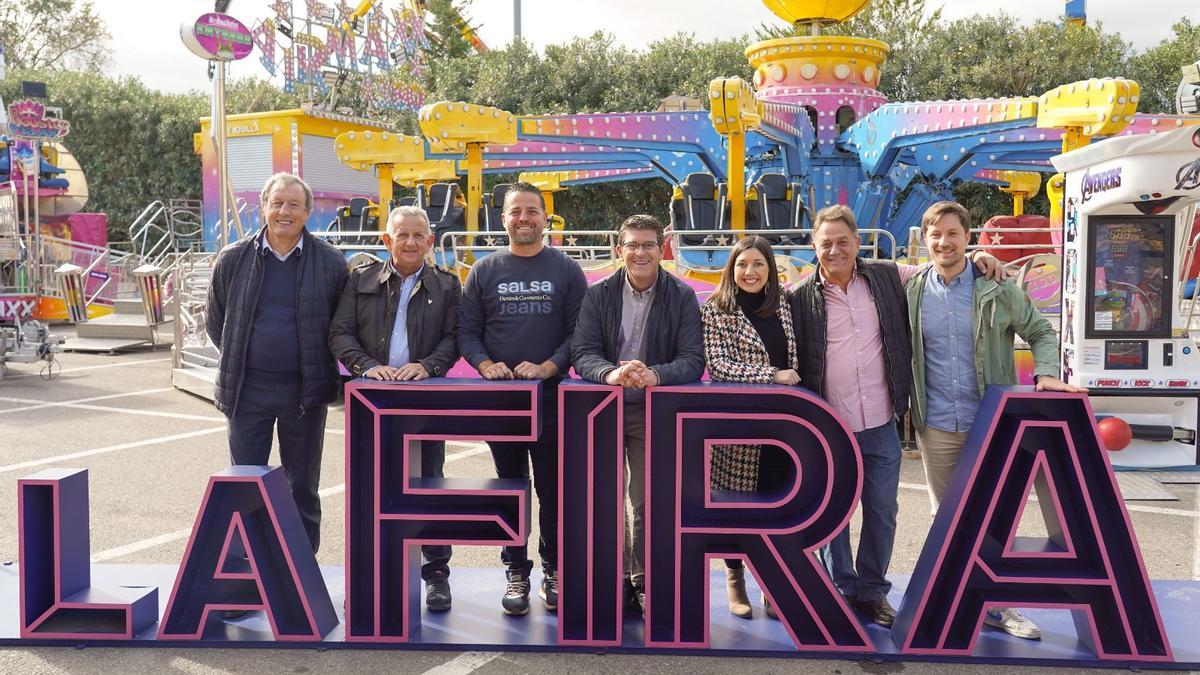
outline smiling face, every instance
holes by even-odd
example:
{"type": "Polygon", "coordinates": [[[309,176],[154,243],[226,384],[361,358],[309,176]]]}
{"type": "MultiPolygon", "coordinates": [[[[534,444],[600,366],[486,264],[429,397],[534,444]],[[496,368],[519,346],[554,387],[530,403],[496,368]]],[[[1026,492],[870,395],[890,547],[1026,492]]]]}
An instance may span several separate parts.
{"type": "Polygon", "coordinates": [[[503,224],[510,237],[511,243],[519,247],[530,247],[541,244],[543,232],[547,222],[546,214],[539,195],[530,192],[510,190],[505,196],[502,217],[503,224]]]}
{"type": "Polygon", "coordinates": [[[764,289],[770,276],[768,262],[762,253],[753,248],[748,248],[739,254],[734,264],[733,270],[734,282],[741,291],[748,293],[758,293],[764,289]]]}
{"type": "Polygon", "coordinates": [[[631,285],[640,290],[646,289],[656,281],[662,254],[662,248],[658,240],[658,234],[655,230],[641,229],[626,229],[622,234],[620,243],[617,247],[617,253],[624,262],[631,285]]]}
{"type": "Polygon", "coordinates": [[[828,279],[847,279],[853,272],[859,245],[858,235],[848,224],[841,220],[831,220],[823,222],[812,237],[822,275],[828,279]]]}
{"type": "Polygon", "coordinates": [[[306,202],[306,193],[299,184],[279,181],[275,184],[265,201],[266,221],[269,236],[274,240],[280,242],[293,242],[299,238],[311,212],[306,202]]]}
{"type": "Polygon", "coordinates": [[[391,254],[392,264],[404,275],[412,274],[420,267],[433,242],[433,238],[428,224],[419,216],[405,215],[389,226],[389,231],[383,235],[383,242],[391,254]]]}
{"type": "Polygon", "coordinates": [[[968,242],[968,237],[965,225],[956,213],[945,213],[937,221],[925,228],[924,235],[933,263],[940,271],[955,272],[965,265],[965,255],[968,242]]]}

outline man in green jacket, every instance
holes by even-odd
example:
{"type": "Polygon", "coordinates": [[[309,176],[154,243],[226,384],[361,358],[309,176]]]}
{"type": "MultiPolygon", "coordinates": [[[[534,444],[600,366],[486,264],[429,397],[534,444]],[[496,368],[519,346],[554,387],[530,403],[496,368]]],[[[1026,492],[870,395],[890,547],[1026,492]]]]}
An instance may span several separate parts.
{"type": "MultiPolygon", "coordinates": [[[[1086,392],[1058,379],[1059,349],[1057,334],[1024,291],[1011,282],[990,280],[978,275],[965,257],[969,239],[970,212],[958,203],[943,201],[930,206],[921,219],[922,232],[933,264],[910,278],[906,284],[913,353],[910,418],[915,429],[934,510],[940,504],[987,386],[1017,384],[1013,352],[1015,334],[1029,343],[1035,360],[1036,391],[1086,392]]],[[[984,622],[1020,638],[1039,639],[1040,631],[1033,622],[1011,609],[991,608],[984,622]]]]}

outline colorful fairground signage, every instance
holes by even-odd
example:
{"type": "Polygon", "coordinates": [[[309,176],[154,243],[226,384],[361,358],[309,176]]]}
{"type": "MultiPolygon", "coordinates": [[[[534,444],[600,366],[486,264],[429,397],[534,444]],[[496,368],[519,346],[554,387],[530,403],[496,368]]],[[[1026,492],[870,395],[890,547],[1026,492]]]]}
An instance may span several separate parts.
{"type": "Polygon", "coordinates": [[[378,110],[418,110],[424,103],[423,83],[427,68],[426,51],[429,45],[426,35],[422,3],[406,3],[402,9],[387,8],[381,3],[358,3],[359,8],[372,7],[369,11],[354,10],[344,2],[333,5],[313,0],[305,0],[305,16],[297,15],[289,0],[276,0],[270,7],[274,15],[257,22],[252,32],[254,42],[260,51],[260,63],[272,77],[282,76],[285,92],[307,91],[315,99],[329,93],[330,81],[357,80],[363,97],[371,108],[378,110]]]}
{"type": "Polygon", "coordinates": [[[1200,667],[1195,631],[1198,610],[1185,582],[1150,582],[1086,395],[1036,394],[1028,387],[990,387],[911,579],[896,578],[900,611],[892,630],[862,621],[832,584],[814,554],[848,524],[864,487],[863,455],[848,427],[822,399],[798,387],[706,384],[654,388],[646,395],[646,615],[626,618],[622,597],[624,503],[623,390],[569,380],[559,387],[559,600],[556,613],[506,618],[482,591],[500,571],[455,568],[459,596],[451,612],[423,612],[420,606],[420,544],[511,546],[529,538],[531,493],[528,480],[420,478],[422,441],[527,441],[540,435],[544,412],[539,382],[432,379],[421,383],[350,382],[346,390],[345,567],[319,569],[281,468],[234,466],[213,475],[203,493],[191,537],[178,566],[89,565],[86,469],[50,469],[18,481],[19,572],[0,570],[0,601],[0,627],[0,644],[124,642],[132,646],[391,646],[397,648],[659,651],[912,660],[957,660],[1036,664],[1200,667]],[[789,485],[769,494],[719,493],[708,488],[712,447],[721,443],[772,444],[790,457],[789,485]],[[713,558],[742,558],[777,612],[778,620],[744,621],[712,609],[713,558]],[[983,628],[984,613],[996,606],[1040,609],[1041,641],[1022,640],[983,628]],[[1046,537],[1017,536],[1033,491],[1048,528],[1046,537]],[[228,624],[246,611],[261,613],[257,626],[228,624]]]}
{"type": "Polygon", "coordinates": [[[22,140],[39,141],[53,141],[61,139],[68,135],[70,131],[70,123],[64,120],[46,116],[46,109],[44,105],[33,100],[27,99],[12,103],[8,107],[8,122],[9,134],[14,138],[22,140]]]}
{"type": "Polygon", "coordinates": [[[254,47],[251,31],[234,17],[221,13],[207,13],[193,22],[188,22],[181,26],[181,38],[188,49],[198,56],[207,60],[232,61],[243,59],[251,53],[254,47]]]}

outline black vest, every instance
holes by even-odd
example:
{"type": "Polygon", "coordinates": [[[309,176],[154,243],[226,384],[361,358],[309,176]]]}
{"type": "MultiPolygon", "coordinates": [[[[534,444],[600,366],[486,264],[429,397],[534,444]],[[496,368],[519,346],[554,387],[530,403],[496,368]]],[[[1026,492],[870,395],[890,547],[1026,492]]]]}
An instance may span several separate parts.
{"type": "MultiPolygon", "coordinates": [[[[877,309],[885,356],[885,373],[895,416],[902,417],[908,410],[911,373],[911,342],[906,295],[896,265],[889,261],[857,259],[857,272],[866,280],[877,309]]],[[[825,397],[825,370],[827,339],[827,320],[825,300],[818,275],[814,273],[795,288],[791,297],[793,320],[795,327],[801,385],[825,397]]]]}

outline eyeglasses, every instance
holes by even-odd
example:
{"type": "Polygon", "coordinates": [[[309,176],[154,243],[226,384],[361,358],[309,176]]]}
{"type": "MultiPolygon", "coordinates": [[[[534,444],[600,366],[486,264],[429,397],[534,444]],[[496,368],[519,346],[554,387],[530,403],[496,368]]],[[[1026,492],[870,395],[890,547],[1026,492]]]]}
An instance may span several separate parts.
{"type": "Polygon", "coordinates": [[[642,252],[651,253],[659,248],[659,244],[655,241],[638,243],[636,242],[623,242],[619,244],[622,248],[636,252],[640,251],[642,252]]]}

